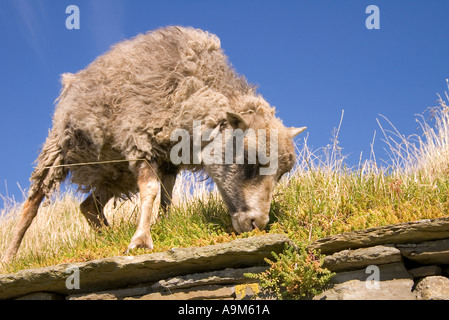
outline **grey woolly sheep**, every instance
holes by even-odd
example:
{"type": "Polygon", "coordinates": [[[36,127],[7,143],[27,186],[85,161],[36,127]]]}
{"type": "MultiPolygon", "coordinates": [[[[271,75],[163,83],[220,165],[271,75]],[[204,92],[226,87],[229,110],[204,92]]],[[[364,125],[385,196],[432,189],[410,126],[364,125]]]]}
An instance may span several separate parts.
{"type": "MultiPolygon", "coordinates": [[[[171,194],[179,170],[201,170],[214,180],[231,215],[233,226],[238,233],[257,228],[263,229],[267,225],[272,192],[278,179],[294,166],[295,154],[292,138],[306,128],[286,128],[275,115],[275,111],[242,76],[236,74],[222,50],[217,36],[198,29],[179,27],[167,27],[143,34],[117,44],[107,53],[99,57],[86,68],[75,74],[63,74],[62,87],[53,118],[53,127],[36,161],[37,165],[31,177],[31,187],[11,243],[2,261],[9,262],[18,250],[23,236],[37,213],[41,201],[52,193],[67,177],[84,192],[89,194],[81,205],[81,211],[93,228],[98,229],[108,225],[102,208],[113,196],[129,196],[140,191],[141,213],[136,231],[127,249],[154,247],[149,229],[156,219],[153,213],[153,201],[161,190],[161,205],[164,209],[170,204],[171,194]],[[245,162],[195,162],[195,139],[186,142],[191,151],[182,163],[174,163],[172,150],[179,142],[179,129],[194,137],[194,121],[202,123],[201,134],[206,134],[227,146],[240,136],[243,140],[245,162]],[[268,164],[260,159],[260,145],[265,149],[270,148],[268,164]],[[244,135],[227,137],[226,130],[241,131],[244,135]],[[251,138],[250,132],[256,133],[267,132],[265,137],[251,138]],[[275,169],[268,174],[261,174],[261,170],[269,166],[275,169]],[[257,151],[257,156],[252,159],[250,155],[257,151]]],[[[225,159],[223,149],[216,148],[211,154],[218,160],[225,159]]],[[[211,145],[211,140],[200,139],[201,150],[211,145]]]]}

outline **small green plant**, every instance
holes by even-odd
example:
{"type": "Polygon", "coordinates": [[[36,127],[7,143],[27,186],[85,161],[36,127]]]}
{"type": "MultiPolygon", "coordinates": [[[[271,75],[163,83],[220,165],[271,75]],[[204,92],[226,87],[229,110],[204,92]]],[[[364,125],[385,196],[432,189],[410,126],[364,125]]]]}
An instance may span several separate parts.
{"type": "Polygon", "coordinates": [[[322,267],[322,263],[323,257],[303,247],[298,249],[291,245],[286,245],[285,250],[279,254],[272,252],[275,261],[266,258],[265,261],[270,265],[269,269],[261,273],[255,274],[249,273],[244,276],[258,280],[262,289],[273,291],[278,299],[308,299],[321,293],[327,286],[334,273],[322,267]]]}

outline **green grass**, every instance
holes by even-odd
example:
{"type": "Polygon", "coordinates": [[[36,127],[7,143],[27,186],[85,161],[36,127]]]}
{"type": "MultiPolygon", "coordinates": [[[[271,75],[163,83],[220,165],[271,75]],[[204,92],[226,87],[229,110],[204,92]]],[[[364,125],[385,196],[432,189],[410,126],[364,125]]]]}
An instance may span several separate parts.
{"type": "MultiPolygon", "coordinates": [[[[371,160],[361,161],[357,168],[348,168],[338,142],[338,128],[334,134],[333,144],[313,152],[308,149],[306,137],[298,152],[297,165],[289,175],[283,178],[276,188],[271,207],[269,224],[265,230],[239,235],[234,235],[230,218],[220,197],[216,191],[209,191],[205,182],[195,182],[191,175],[182,175],[175,187],[174,204],[151,229],[155,247],[152,252],[163,251],[175,247],[201,246],[229,241],[237,238],[266,233],[282,233],[287,235],[299,246],[303,247],[319,238],[347,231],[403,222],[447,216],[449,208],[449,110],[444,101],[440,101],[440,106],[431,110],[433,125],[420,120],[423,136],[403,137],[394,128],[389,131],[381,127],[390,156],[387,166],[381,167],[372,153],[371,160]]],[[[11,265],[3,266],[2,272],[15,272],[22,269],[39,267],[68,262],[83,261],[123,254],[135,230],[138,211],[138,200],[108,204],[106,212],[111,226],[100,234],[91,231],[78,209],[81,198],[69,192],[56,198],[50,206],[43,207],[25,237],[17,258],[11,265]]],[[[6,208],[7,213],[0,223],[0,252],[4,251],[12,235],[13,227],[17,220],[21,205],[5,198],[9,203],[6,208]]],[[[130,254],[141,254],[151,252],[139,248],[130,254]]]]}

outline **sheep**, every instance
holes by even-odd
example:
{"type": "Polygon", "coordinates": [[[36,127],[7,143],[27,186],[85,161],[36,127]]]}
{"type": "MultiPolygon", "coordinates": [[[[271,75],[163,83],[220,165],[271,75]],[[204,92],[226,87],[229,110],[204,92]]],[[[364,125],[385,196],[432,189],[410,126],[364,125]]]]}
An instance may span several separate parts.
{"type": "MultiPolygon", "coordinates": [[[[154,248],[150,230],[156,219],[153,208],[156,196],[161,192],[161,209],[165,210],[171,203],[171,194],[178,173],[182,170],[202,171],[214,181],[230,213],[234,229],[239,233],[267,226],[272,193],[276,183],[283,174],[291,170],[295,161],[293,138],[306,128],[286,128],[275,115],[275,111],[243,76],[237,74],[229,62],[221,47],[219,38],[211,33],[189,27],[170,26],[145,33],[114,45],[111,50],[93,61],[89,66],[75,74],[62,74],[62,88],[53,117],[53,126],[36,161],[36,167],[30,178],[31,186],[11,242],[1,261],[8,263],[14,256],[43,199],[50,196],[66,179],[79,186],[79,190],[88,195],[79,208],[92,228],[98,230],[109,225],[103,213],[103,206],[113,197],[129,197],[140,192],[141,211],[136,231],[129,244],[128,251],[135,248],[154,248]],[[209,139],[200,139],[200,151],[210,145],[214,137],[228,146],[237,137],[221,135],[227,130],[240,130],[246,162],[219,163],[196,161],[194,151],[181,163],[172,161],[174,154],[171,150],[180,143],[177,133],[183,129],[189,137],[194,135],[194,121],[202,124],[201,134],[209,133],[209,139]],[[257,144],[270,148],[270,159],[275,159],[276,167],[269,175],[259,173],[268,164],[262,162],[258,154],[249,162],[248,154],[257,149],[257,144]],[[249,130],[267,132],[265,138],[250,139],[249,130]]],[[[225,157],[218,148],[212,153],[216,160],[225,157]]],[[[199,149],[191,140],[186,146],[199,149]]]]}

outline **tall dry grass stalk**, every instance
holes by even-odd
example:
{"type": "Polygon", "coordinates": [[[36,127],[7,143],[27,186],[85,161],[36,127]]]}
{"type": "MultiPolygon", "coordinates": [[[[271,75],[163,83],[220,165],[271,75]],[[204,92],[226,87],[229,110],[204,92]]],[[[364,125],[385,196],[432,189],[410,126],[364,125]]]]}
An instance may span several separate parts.
{"type": "MultiPolygon", "coordinates": [[[[38,252],[53,251],[54,254],[58,254],[58,249],[70,245],[73,238],[80,236],[90,237],[91,235],[89,228],[79,213],[78,205],[80,201],[80,197],[72,193],[65,193],[56,197],[52,203],[46,206],[42,206],[38,214],[23,240],[19,256],[31,252],[38,252]]],[[[17,204],[7,207],[8,212],[1,217],[0,228],[0,252],[5,252],[13,233],[16,224],[21,213],[23,204],[17,204]]]]}
{"type": "Polygon", "coordinates": [[[382,116],[387,122],[392,129],[384,129],[378,119],[378,123],[384,135],[384,142],[386,143],[393,172],[409,174],[415,177],[424,177],[430,181],[446,176],[449,172],[449,108],[447,104],[449,97],[445,92],[446,101],[439,94],[438,105],[427,109],[425,113],[417,116],[416,121],[422,134],[415,134],[408,136],[401,134],[391,122],[387,118],[382,116]]]}

